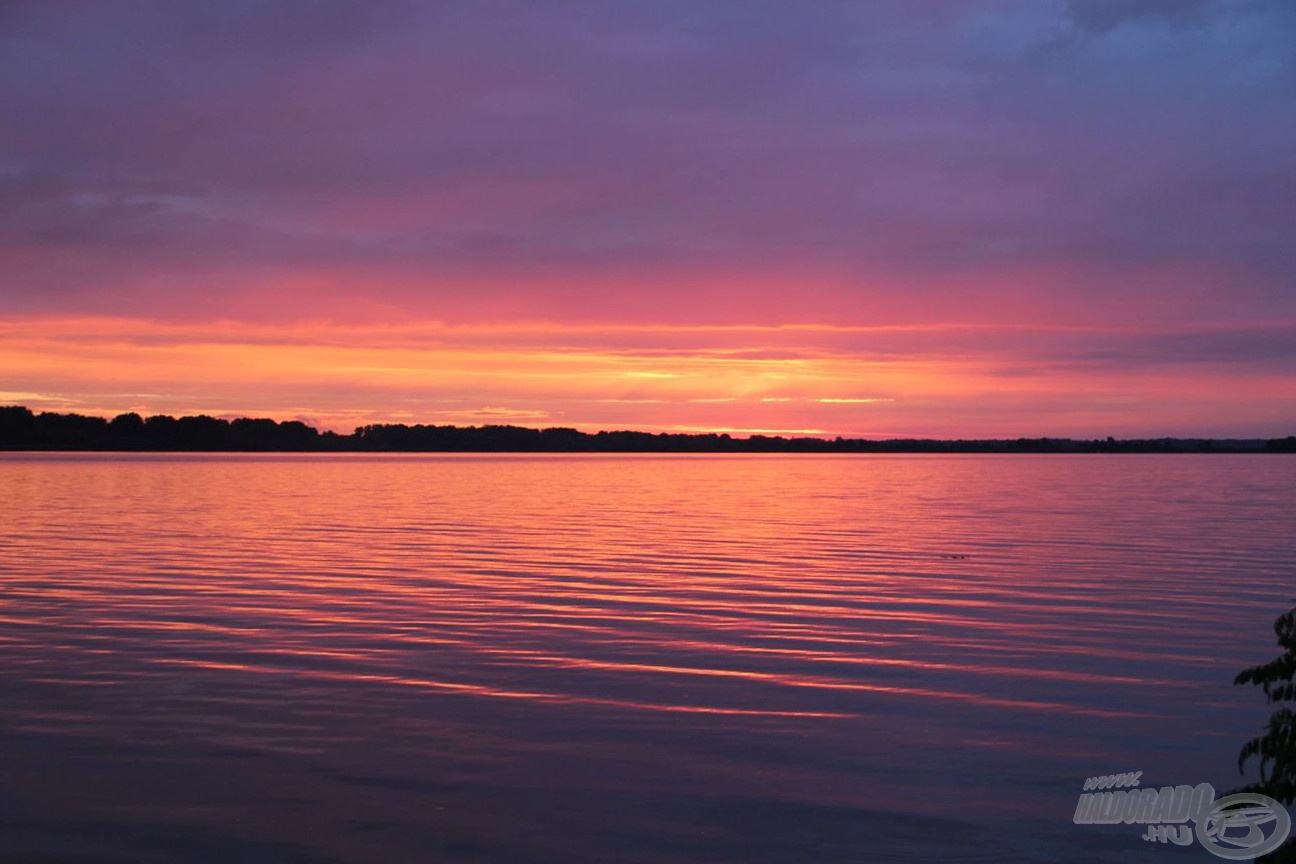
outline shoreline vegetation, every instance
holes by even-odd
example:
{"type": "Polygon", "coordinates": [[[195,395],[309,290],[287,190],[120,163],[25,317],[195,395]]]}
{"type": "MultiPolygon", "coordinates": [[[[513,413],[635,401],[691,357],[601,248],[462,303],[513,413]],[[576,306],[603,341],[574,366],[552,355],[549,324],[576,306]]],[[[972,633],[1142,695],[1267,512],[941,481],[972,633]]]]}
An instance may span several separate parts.
{"type": "Polygon", "coordinates": [[[23,406],[0,406],[0,450],[156,452],[369,452],[786,453],[1296,453],[1296,436],[1274,439],[1201,439],[1197,438],[1115,439],[1022,438],[1014,439],[893,439],[883,440],[752,435],[743,439],[715,433],[690,434],[619,431],[588,433],[569,428],[538,429],[504,425],[469,426],[384,424],[360,426],[350,435],[320,431],[300,421],[242,418],[229,421],[204,415],[179,417],[125,413],[112,418],[43,412],[38,414],[23,406]]]}

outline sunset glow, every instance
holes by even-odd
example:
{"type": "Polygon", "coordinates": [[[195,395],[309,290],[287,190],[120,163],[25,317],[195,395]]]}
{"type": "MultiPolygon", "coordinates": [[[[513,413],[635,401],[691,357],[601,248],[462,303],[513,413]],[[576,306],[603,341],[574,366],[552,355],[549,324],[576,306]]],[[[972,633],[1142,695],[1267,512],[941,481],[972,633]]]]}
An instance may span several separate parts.
{"type": "Polygon", "coordinates": [[[1296,431],[1296,113],[1292,109],[1296,19],[1287,3],[969,2],[788,7],[579,4],[557,11],[506,1],[492,11],[378,3],[295,9],[288,4],[12,5],[0,18],[0,403],[105,416],[126,412],[294,418],[340,432],[381,421],[867,437],[1161,436],[1274,437],[1296,431]]]}
{"type": "MultiPolygon", "coordinates": [[[[486,327],[293,325],[167,325],[117,319],[39,319],[5,323],[0,358],[11,377],[3,399],[42,409],[98,414],[126,411],[295,418],[340,431],[371,422],[482,423],[685,431],[864,436],[1044,434],[1060,428],[1081,436],[1106,434],[1116,413],[1137,410],[1138,423],[1125,420],[1119,431],[1147,434],[1192,423],[1203,402],[1233,407],[1225,431],[1271,422],[1296,405],[1296,382],[1255,368],[1240,376],[1231,364],[1181,361],[1099,367],[1076,358],[1096,343],[1132,351],[1156,335],[1136,331],[959,326],[910,328],[593,326],[527,325],[486,327]]],[[[1226,330],[1203,335],[1227,340],[1226,330]]]]}

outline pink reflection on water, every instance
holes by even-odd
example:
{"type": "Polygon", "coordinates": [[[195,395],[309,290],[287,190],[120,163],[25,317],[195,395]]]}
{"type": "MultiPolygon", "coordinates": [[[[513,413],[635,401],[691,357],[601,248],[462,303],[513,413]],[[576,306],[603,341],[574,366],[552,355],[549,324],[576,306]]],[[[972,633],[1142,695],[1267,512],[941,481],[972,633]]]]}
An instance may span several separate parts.
{"type": "MultiPolygon", "coordinates": [[[[272,768],[291,778],[255,806],[288,815],[297,800],[334,814],[362,799],[334,776],[376,776],[373,788],[397,790],[451,777],[436,806],[498,808],[531,825],[553,819],[579,833],[603,826],[638,838],[662,827],[626,814],[681,801],[737,800],[786,818],[831,820],[827,812],[896,813],[920,799],[959,819],[990,813],[1029,821],[1073,806],[1072,781],[1117,765],[1228,786],[1236,749],[1263,716],[1229,701],[1231,675],[1268,655],[1268,623],[1286,599],[1296,558],[1296,528],[1283,519],[1296,462],[1260,457],[1037,458],[1031,457],[249,457],[11,456],[0,458],[0,489],[10,503],[0,564],[0,721],[35,754],[43,740],[62,740],[56,775],[71,783],[122,772],[126,753],[186,769],[195,778],[239,777],[256,786],[272,768]],[[569,785],[557,778],[582,760],[598,766],[569,785]],[[626,807],[602,809],[584,796],[626,795],[626,807]],[[517,810],[516,788],[553,799],[517,810]],[[1033,790],[1004,804],[1005,788],[1033,790]]],[[[167,773],[168,795],[214,807],[211,790],[167,773]]],[[[344,841],[339,828],[284,819],[307,844],[344,841]]],[[[86,798],[80,817],[111,821],[104,799],[86,798]]],[[[55,802],[64,787],[41,780],[32,801],[55,802]]],[[[220,797],[220,817],[236,821],[249,805],[220,797]]],[[[123,794],[145,808],[157,795],[142,785],[123,794]]],[[[676,814],[686,834],[705,825],[676,814]]]]}

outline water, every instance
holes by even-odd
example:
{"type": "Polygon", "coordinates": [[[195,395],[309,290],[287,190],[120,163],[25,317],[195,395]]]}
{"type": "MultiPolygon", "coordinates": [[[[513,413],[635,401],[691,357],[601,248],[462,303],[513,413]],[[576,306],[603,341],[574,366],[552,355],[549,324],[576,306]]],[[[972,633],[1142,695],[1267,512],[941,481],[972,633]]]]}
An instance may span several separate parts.
{"type": "Polygon", "coordinates": [[[1270,624],[1296,598],[1296,459],[1260,456],[251,456],[3,454],[0,466],[0,855],[5,862],[548,862],[1156,861],[1208,852],[1145,845],[1136,826],[1074,826],[1070,820],[1085,776],[1141,769],[1150,785],[1212,782],[1222,791],[1239,784],[1235,755],[1269,714],[1259,690],[1230,685],[1237,670],[1277,655],[1270,624]]]}

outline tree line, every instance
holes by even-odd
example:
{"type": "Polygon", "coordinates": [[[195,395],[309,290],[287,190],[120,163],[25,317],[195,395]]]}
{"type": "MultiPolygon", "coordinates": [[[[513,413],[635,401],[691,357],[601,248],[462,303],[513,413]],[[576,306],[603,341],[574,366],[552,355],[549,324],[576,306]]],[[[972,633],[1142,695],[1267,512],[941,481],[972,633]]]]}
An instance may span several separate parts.
{"type": "Polygon", "coordinates": [[[600,452],[745,453],[768,452],[809,453],[1009,453],[1296,452],[1296,435],[1281,439],[1218,439],[1172,438],[1118,440],[1110,437],[1103,439],[1033,438],[964,440],[908,439],[879,440],[752,435],[743,439],[716,433],[696,434],[607,431],[587,433],[571,428],[532,428],[503,425],[477,426],[382,424],[360,426],[350,435],[318,430],[302,421],[243,418],[229,420],[202,415],[178,417],[124,413],[110,419],[71,413],[35,412],[24,406],[0,406],[0,450],[267,452],[600,452]]]}

